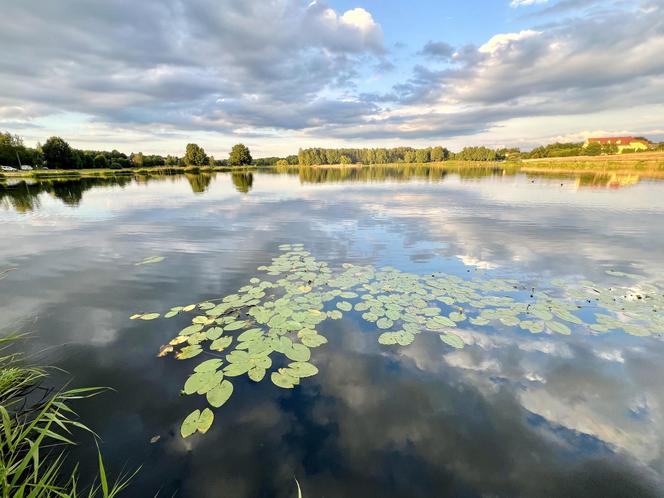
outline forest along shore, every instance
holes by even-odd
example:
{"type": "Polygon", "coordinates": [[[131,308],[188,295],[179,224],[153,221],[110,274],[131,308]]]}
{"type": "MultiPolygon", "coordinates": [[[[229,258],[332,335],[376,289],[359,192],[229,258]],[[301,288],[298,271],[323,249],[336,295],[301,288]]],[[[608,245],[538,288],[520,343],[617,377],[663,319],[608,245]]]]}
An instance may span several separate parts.
{"type": "Polygon", "coordinates": [[[107,169],[82,169],[50,170],[41,169],[26,171],[0,172],[0,178],[42,178],[122,176],[193,173],[202,172],[234,172],[264,170],[288,170],[314,168],[327,169],[340,169],[374,167],[407,168],[419,167],[440,168],[455,171],[478,169],[504,169],[514,173],[518,172],[529,173],[599,173],[636,174],[645,178],[664,178],[664,151],[592,157],[586,156],[519,160],[520,161],[462,161],[450,160],[438,162],[419,163],[353,164],[266,166],[258,165],[236,166],[202,166],[198,167],[164,166],[137,168],[107,169]]]}

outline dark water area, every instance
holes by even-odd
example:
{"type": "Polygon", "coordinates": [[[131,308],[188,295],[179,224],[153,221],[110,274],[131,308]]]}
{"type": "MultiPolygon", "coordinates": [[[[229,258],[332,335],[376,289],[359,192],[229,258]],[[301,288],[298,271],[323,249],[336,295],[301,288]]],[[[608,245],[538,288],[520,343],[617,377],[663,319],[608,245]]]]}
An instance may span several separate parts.
{"type": "MultiPolygon", "coordinates": [[[[465,278],[510,278],[523,283],[523,299],[556,279],[589,280],[605,289],[616,285],[615,272],[627,273],[634,296],[661,290],[664,277],[664,183],[617,176],[549,177],[508,174],[492,169],[458,173],[425,168],[408,170],[367,168],[355,170],[319,170],[8,182],[0,186],[0,335],[21,331],[33,335],[25,344],[32,360],[64,369],[55,379],[73,386],[109,386],[114,390],[75,405],[80,416],[101,436],[100,446],[111,475],[143,465],[126,496],[233,497],[297,497],[296,477],[305,497],[413,497],[546,496],[621,497],[664,496],[664,342],[657,321],[648,336],[634,336],[619,330],[597,333],[585,326],[574,326],[571,334],[531,333],[518,327],[457,325],[465,347],[456,350],[429,332],[405,347],[383,346],[376,341],[381,332],[355,312],[321,323],[318,330],[329,342],[311,352],[319,373],[289,391],[274,386],[267,375],[260,383],[236,376],[231,400],[215,411],[215,421],[207,434],[181,438],[180,425],[190,411],[204,406],[204,398],[179,394],[198,359],[157,358],[158,349],[191,323],[191,316],[179,315],[168,320],[130,320],[130,315],[202,302],[232,294],[280,253],[280,244],[302,243],[312,256],[336,268],[346,263],[387,267],[422,276],[440,272],[465,278]],[[135,265],[150,256],[164,256],[157,264],[135,265]]],[[[83,473],[95,472],[95,443],[88,437],[70,455],[81,461],[83,473]]]]}

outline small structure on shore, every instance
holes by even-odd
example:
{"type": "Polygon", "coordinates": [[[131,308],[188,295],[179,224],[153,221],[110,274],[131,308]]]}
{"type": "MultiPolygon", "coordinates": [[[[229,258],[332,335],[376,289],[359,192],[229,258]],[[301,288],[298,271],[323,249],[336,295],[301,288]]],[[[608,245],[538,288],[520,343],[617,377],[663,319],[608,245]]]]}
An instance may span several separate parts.
{"type": "Polygon", "coordinates": [[[613,145],[617,147],[619,153],[623,153],[626,149],[635,151],[640,150],[647,150],[652,145],[650,141],[642,137],[633,137],[629,136],[627,137],[606,137],[588,138],[582,147],[586,148],[591,144],[597,143],[603,146],[608,145],[613,145]]]}

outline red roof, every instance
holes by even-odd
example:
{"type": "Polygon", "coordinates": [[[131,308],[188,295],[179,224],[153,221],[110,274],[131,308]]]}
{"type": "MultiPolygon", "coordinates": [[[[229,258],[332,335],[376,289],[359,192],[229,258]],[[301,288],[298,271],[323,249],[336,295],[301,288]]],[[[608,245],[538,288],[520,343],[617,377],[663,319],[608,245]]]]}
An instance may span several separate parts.
{"type": "Polygon", "coordinates": [[[589,138],[588,143],[612,144],[621,145],[628,145],[633,142],[639,142],[647,145],[651,142],[642,138],[632,137],[601,137],[597,138],[589,138]]]}

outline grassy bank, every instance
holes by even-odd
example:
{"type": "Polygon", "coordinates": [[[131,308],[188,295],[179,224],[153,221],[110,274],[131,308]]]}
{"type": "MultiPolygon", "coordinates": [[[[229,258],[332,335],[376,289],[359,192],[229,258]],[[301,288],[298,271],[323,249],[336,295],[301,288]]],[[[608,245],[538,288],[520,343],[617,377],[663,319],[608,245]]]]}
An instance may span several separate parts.
{"type": "MultiPolygon", "coordinates": [[[[636,175],[646,178],[664,178],[664,152],[650,152],[645,153],[590,157],[586,156],[515,161],[486,162],[468,161],[450,161],[426,163],[402,163],[371,165],[374,169],[396,169],[405,171],[426,168],[430,170],[441,169],[467,176],[487,171],[500,172],[507,174],[523,173],[554,174],[605,174],[636,175]]],[[[368,167],[363,165],[320,165],[318,166],[295,166],[283,167],[283,171],[324,170],[335,170],[348,171],[368,167]]]]}
{"type": "Polygon", "coordinates": [[[0,172],[0,178],[31,178],[35,179],[58,178],[92,178],[126,176],[163,175],[170,175],[188,173],[211,172],[226,172],[231,171],[236,172],[249,171],[257,169],[256,167],[236,167],[220,166],[212,167],[208,166],[204,167],[193,167],[165,166],[163,167],[139,168],[115,169],[82,169],[78,170],[64,169],[41,170],[6,172],[0,172]]]}
{"type": "Polygon", "coordinates": [[[66,469],[67,449],[75,444],[72,434],[93,433],[78,420],[71,406],[79,400],[91,397],[102,392],[97,388],[61,390],[52,390],[45,386],[49,374],[46,369],[26,364],[20,354],[13,352],[20,337],[0,338],[0,414],[2,422],[0,429],[0,498],[31,497],[37,498],[64,497],[113,498],[127,487],[132,476],[124,476],[113,482],[109,482],[101,455],[98,456],[98,475],[90,485],[82,485],[76,465],[70,473],[66,469]]]}
{"type": "MultiPolygon", "coordinates": [[[[368,167],[373,168],[412,170],[420,168],[439,169],[469,175],[478,172],[490,170],[507,174],[522,172],[526,173],[581,174],[605,173],[610,174],[635,174],[648,178],[664,178],[664,152],[643,152],[639,153],[607,156],[586,156],[559,158],[533,159],[520,161],[481,162],[477,161],[446,161],[442,162],[375,164],[368,167]]],[[[335,165],[295,166],[203,167],[191,167],[169,166],[149,168],[127,169],[44,170],[5,172],[0,173],[0,178],[28,178],[37,179],[60,178],[79,178],[128,177],[158,175],[174,175],[186,173],[213,172],[246,172],[262,170],[266,171],[295,172],[306,170],[334,170],[349,171],[366,168],[366,165],[358,164],[344,165],[335,165]]]]}
{"type": "Polygon", "coordinates": [[[520,162],[519,170],[526,173],[551,173],[562,174],[566,173],[581,174],[614,174],[625,175],[632,174],[647,178],[664,178],[664,153],[660,152],[629,154],[614,156],[580,157],[568,158],[556,158],[531,160],[520,162]]]}

